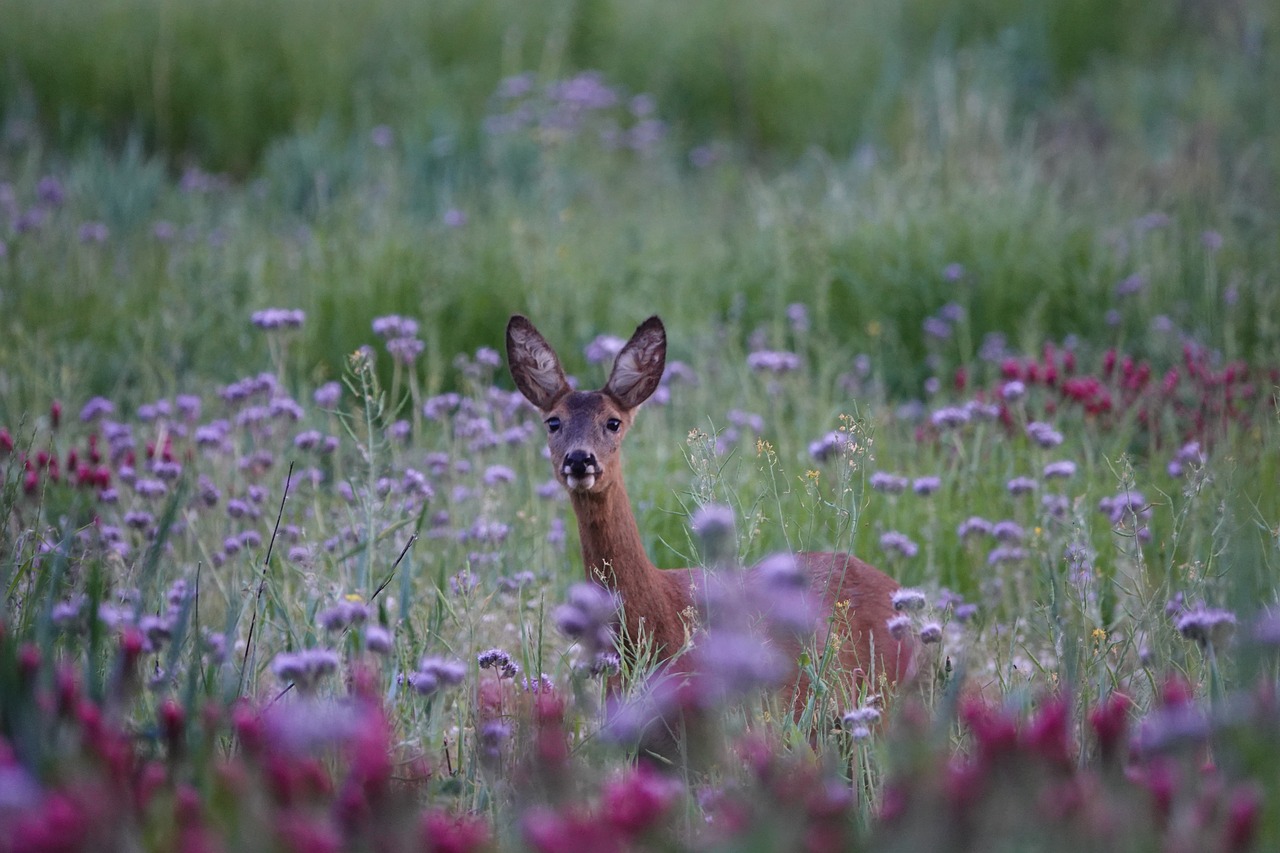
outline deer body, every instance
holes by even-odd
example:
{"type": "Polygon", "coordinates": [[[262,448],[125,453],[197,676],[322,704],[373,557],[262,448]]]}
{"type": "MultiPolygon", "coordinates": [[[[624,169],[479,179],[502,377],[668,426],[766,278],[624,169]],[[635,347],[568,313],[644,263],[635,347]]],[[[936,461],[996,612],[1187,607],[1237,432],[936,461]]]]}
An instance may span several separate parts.
{"type": "MultiPolygon", "coordinates": [[[[548,431],[548,445],[558,481],[567,489],[578,523],[586,577],[615,591],[623,603],[625,645],[647,636],[661,660],[669,658],[684,648],[702,569],[658,569],[647,556],[623,481],[620,446],[639,406],[657,389],[665,364],[666,334],[657,316],[645,321],[618,355],[608,382],[600,391],[580,392],[571,390],[555,352],[526,318],[516,315],[507,326],[507,346],[510,369],[520,391],[543,415],[548,431]]],[[[858,679],[885,677],[890,684],[905,676],[911,664],[911,647],[890,637],[886,624],[894,612],[890,596],[899,584],[883,573],[849,554],[803,553],[795,557],[824,618],[819,620],[819,648],[823,647],[834,630],[842,667],[858,679]]]]}

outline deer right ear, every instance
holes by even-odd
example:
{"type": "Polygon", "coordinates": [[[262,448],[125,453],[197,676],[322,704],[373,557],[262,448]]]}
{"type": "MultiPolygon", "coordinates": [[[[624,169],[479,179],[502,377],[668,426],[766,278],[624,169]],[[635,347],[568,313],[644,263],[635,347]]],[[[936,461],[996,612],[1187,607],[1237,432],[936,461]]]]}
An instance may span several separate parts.
{"type": "Polygon", "coordinates": [[[517,388],[538,409],[545,412],[552,408],[558,400],[571,390],[555,352],[528,319],[520,315],[512,315],[507,327],[506,340],[509,367],[517,388]]]}

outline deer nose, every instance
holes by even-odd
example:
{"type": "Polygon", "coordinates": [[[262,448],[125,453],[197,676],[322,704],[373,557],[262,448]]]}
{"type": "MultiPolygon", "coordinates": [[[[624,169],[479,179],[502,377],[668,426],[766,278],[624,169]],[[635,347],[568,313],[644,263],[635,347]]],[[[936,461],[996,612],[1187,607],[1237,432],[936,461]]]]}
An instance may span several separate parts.
{"type": "Polygon", "coordinates": [[[585,476],[598,470],[597,460],[593,454],[585,450],[574,450],[567,454],[564,461],[564,469],[567,474],[577,477],[585,476]]]}

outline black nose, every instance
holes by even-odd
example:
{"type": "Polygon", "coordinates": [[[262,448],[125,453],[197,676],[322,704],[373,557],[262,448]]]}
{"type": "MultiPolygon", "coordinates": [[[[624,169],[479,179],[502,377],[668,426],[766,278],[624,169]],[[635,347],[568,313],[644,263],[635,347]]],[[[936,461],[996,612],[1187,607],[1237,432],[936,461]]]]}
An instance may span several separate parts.
{"type": "Polygon", "coordinates": [[[584,450],[574,450],[567,454],[564,461],[564,467],[571,476],[584,476],[589,473],[593,473],[597,468],[597,462],[593,454],[584,450]]]}

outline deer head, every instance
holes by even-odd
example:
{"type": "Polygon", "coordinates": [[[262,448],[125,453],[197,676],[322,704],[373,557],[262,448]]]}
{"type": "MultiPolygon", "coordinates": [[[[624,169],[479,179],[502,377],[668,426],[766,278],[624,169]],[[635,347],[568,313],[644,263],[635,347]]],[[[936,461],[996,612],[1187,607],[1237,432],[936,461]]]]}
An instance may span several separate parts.
{"type": "Polygon", "coordinates": [[[620,445],[639,407],[657,388],[665,366],[666,336],[662,323],[655,315],[640,325],[616,358],[608,381],[601,390],[584,392],[571,390],[556,353],[528,319],[517,314],[509,320],[506,337],[509,366],[518,390],[542,413],[547,430],[548,445],[557,479],[575,496],[604,493],[620,480],[620,445]]]}

